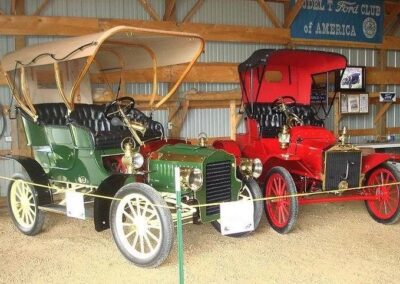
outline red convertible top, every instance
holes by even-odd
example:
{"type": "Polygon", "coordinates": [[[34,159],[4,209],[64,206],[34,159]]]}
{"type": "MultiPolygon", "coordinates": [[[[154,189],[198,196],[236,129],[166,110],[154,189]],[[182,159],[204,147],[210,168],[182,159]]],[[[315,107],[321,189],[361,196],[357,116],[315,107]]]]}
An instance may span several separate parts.
{"type": "Polygon", "coordinates": [[[336,53],[318,51],[296,50],[282,50],[262,49],[256,51],[245,61],[239,65],[238,69],[241,82],[242,94],[244,103],[272,103],[278,98],[284,96],[289,96],[294,97],[299,104],[310,104],[312,75],[342,69],[346,67],[347,61],[344,56],[336,53]]]}

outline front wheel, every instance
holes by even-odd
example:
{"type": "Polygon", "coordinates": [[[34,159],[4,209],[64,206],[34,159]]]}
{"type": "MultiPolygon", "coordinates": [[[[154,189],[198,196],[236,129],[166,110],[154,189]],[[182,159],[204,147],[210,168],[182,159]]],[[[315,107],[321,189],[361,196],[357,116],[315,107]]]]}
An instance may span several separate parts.
{"type": "MultiPolygon", "coordinates": [[[[252,201],[252,200],[257,199],[257,201],[253,201],[254,214],[254,231],[258,228],[262,215],[263,208],[262,193],[260,188],[254,179],[250,178],[243,181],[243,186],[238,194],[238,200],[248,200],[252,201]]],[[[246,232],[238,233],[227,235],[230,237],[241,237],[246,236],[253,231],[248,231],[246,232]]],[[[221,232],[221,226],[219,220],[211,222],[212,226],[219,232],[221,232]]]]}
{"type": "MultiPolygon", "coordinates": [[[[392,224],[398,221],[400,217],[400,184],[395,184],[393,185],[388,185],[373,187],[367,189],[368,193],[375,196],[377,200],[369,200],[365,201],[368,212],[375,221],[385,224],[392,224]]],[[[396,183],[400,182],[400,174],[397,168],[393,164],[385,163],[376,168],[368,175],[367,182],[368,186],[396,183]]]]}
{"type": "Polygon", "coordinates": [[[171,250],[173,242],[173,222],[170,210],[167,208],[167,204],[156,190],[146,184],[131,183],[123,187],[116,193],[115,198],[120,200],[113,200],[111,204],[110,213],[110,221],[112,233],[117,246],[121,252],[128,260],[141,267],[156,267],[162,264],[168,256],[171,250]]]}
{"type": "Polygon", "coordinates": [[[18,229],[23,233],[30,236],[37,235],[42,229],[44,222],[44,213],[38,207],[38,195],[33,185],[29,184],[30,180],[29,178],[22,174],[15,174],[12,181],[10,183],[8,190],[8,207],[12,220],[18,229]]]}
{"type": "Polygon", "coordinates": [[[296,223],[298,212],[298,198],[294,196],[297,192],[295,184],[291,175],[284,167],[274,167],[268,172],[265,187],[265,197],[271,199],[265,201],[265,208],[266,216],[272,228],[279,233],[285,234],[291,231],[296,223]]]}

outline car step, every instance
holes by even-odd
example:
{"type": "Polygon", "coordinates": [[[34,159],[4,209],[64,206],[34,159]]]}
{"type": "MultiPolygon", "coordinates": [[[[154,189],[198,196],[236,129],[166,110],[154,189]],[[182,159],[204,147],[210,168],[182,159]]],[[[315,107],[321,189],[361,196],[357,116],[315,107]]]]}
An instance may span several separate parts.
{"type": "MultiPolygon", "coordinates": [[[[55,213],[65,215],[67,215],[67,210],[65,205],[55,204],[48,204],[50,205],[39,206],[39,209],[48,212],[55,213]]],[[[93,204],[87,204],[85,210],[85,219],[93,219],[93,204]]]]}

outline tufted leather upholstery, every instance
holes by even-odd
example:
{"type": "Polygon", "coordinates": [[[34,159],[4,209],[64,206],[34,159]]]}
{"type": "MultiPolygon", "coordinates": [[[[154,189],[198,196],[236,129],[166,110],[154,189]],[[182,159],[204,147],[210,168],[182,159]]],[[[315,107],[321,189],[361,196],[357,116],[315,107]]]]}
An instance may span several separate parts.
{"type": "MultiPolygon", "coordinates": [[[[76,104],[74,109],[68,118],[66,105],[62,103],[46,103],[44,104],[36,104],[35,106],[38,116],[38,123],[44,125],[49,125],[66,126],[70,123],[88,130],[92,134],[94,146],[98,149],[112,148],[119,147],[122,140],[124,138],[131,135],[130,131],[125,127],[121,126],[113,126],[104,114],[105,105],[76,104]]],[[[138,133],[139,137],[144,141],[164,136],[164,130],[162,124],[153,120],[137,109],[133,109],[128,115],[132,120],[144,124],[147,128],[145,134],[138,133]]],[[[29,119],[32,119],[21,110],[20,108],[20,112],[29,119]]]]}
{"type": "MultiPolygon", "coordinates": [[[[260,133],[262,137],[277,137],[278,134],[281,128],[286,122],[286,117],[284,113],[274,109],[272,104],[254,104],[252,112],[250,104],[246,106],[248,113],[252,113],[252,117],[258,121],[260,128],[260,133]]],[[[293,107],[293,112],[303,120],[305,125],[322,126],[324,125],[324,122],[316,117],[316,113],[314,111],[310,106],[302,105],[297,105],[293,107]]]]}
{"type": "Polygon", "coordinates": [[[47,103],[45,104],[38,104],[34,105],[38,115],[38,123],[46,125],[51,125],[66,126],[67,124],[67,109],[64,103],[47,103]]]}
{"type": "MultiPolygon", "coordinates": [[[[88,128],[93,135],[95,147],[99,149],[119,147],[122,139],[128,136],[131,136],[130,132],[126,127],[120,126],[113,126],[104,114],[105,105],[98,105],[76,104],[73,112],[71,113],[70,118],[74,124],[88,128]]],[[[143,140],[148,140],[154,138],[161,137],[163,134],[163,128],[161,124],[152,120],[139,110],[133,109],[128,115],[134,120],[148,126],[144,136],[144,137],[139,133],[139,137],[143,140]]]]}

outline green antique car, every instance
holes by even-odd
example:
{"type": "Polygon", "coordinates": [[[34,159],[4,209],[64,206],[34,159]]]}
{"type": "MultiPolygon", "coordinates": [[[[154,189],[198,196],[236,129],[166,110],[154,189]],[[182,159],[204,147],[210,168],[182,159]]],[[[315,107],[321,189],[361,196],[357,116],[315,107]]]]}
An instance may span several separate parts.
{"type": "MultiPolygon", "coordinates": [[[[152,118],[153,111],[160,107],[173,94],[203,50],[204,42],[199,35],[119,26],[100,33],[71,38],[29,47],[6,55],[1,63],[23,122],[27,140],[33,151],[33,157],[13,156],[5,157],[20,162],[24,172],[14,174],[8,190],[8,204],[12,219],[18,229],[26,235],[37,235],[43,227],[45,211],[60,213],[84,219],[93,218],[96,231],[100,231],[111,228],[113,237],[121,253],[136,265],[144,267],[157,267],[168,257],[173,243],[176,218],[175,168],[180,167],[180,183],[182,187],[182,204],[184,223],[210,223],[220,231],[220,208],[218,203],[246,199],[250,200],[262,197],[260,189],[255,180],[263,171],[259,159],[238,159],[224,151],[207,146],[205,134],[200,136],[198,145],[192,145],[182,140],[165,138],[163,125],[152,118]],[[124,76],[129,72],[145,77],[149,75],[153,77],[152,91],[148,94],[151,112],[149,116],[135,107],[135,101],[132,96],[126,95],[129,84],[124,76]],[[157,68],[168,68],[174,65],[181,65],[183,71],[165,96],[157,95],[157,68]],[[93,99],[100,92],[100,98],[109,98],[109,104],[94,104],[93,99]]],[[[262,201],[253,201],[254,227],[258,226],[262,213],[262,201]]],[[[237,233],[232,236],[241,236],[247,233],[237,233]]]]}

